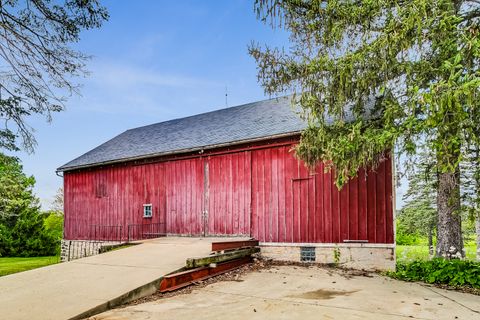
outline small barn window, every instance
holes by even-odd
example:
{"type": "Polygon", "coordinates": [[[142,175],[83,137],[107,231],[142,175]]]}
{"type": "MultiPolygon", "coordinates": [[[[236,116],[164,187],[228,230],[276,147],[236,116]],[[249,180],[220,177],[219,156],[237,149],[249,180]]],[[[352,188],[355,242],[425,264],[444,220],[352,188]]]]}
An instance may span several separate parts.
{"type": "Polygon", "coordinates": [[[301,247],[300,250],[300,257],[302,262],[315,262],[316,260],[316,252],[315,247],[301,247]]]}
{"type": "Polygon", "coordinates": [[[151,218],[152,216],[152,204],[144,204],[143,207],[143,217],[146,218],[151,218]]]}
{"type": "Polygon", "coordinates": [[[103,183],[98,183],[96,187],[96,197],[98,198],[102,198],[107,196],[106,185],[103,183]]]}
{"type": "Polygon", "coordinates": [[[107,185],[106,176],[104,172],[97,172],[95,175],[95,194],[97,198],[102,198],[107,197],[107,185]]]}

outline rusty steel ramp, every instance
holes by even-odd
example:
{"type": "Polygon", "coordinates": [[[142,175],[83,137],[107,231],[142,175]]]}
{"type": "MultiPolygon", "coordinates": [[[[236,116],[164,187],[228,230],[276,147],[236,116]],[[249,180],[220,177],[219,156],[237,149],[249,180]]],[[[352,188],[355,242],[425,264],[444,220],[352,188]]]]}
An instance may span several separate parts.
{"type": "Polygon", "coordinates": [[[180,271],[168,275],[164,277],[160,284],[159,291],[164,292],[173,291],[206,279],[238,268],[253,261],[252,255],[260,251],[259,242],[253,238],[249,240],[226,241],[212,242],[212,253],[207,256],[196,258],[191,258],[187,259],[185,268],[180,271]]]}

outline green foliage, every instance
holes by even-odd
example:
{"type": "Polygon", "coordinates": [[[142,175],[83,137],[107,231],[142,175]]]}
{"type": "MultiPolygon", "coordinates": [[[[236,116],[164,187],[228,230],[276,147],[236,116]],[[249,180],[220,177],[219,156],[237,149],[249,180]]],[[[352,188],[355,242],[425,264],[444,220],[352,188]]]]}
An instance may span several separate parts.
{"type": "Polygon", "coordinates": [[[402,234],[407,235],[406,234],[427,237],[430,233],[433,236],[434,231],[436,223],[436,216],[437,212],[435,208],[432,208],[426,203],[422,201],[417,203],[413,203],[403,208],[398,215],[397,220],[397,237],[402,234]]]}
{"type": "Polygon", "coordinates": [[[61,218],[54,217],[52,214],[47,215],[40,213],[39,202],[32,190],[35,182],[34,178],[23,173],[23,169],[18,159],[14,157],[7,156],[0,153],[0,256],[21,256],[25,257],[34,256],[42,256],[55,255],[58,250],[61,237],[61,218]]]}
{"type": "Polygon", "coordinates": [[[44,213],[48,216],[44,219],[44,226],[47,232],[52,235],[55,239],[60,240],[63,238],[63,229],[64,217],[62,213],[60,212],[55,212],[51,211],[53,212],[48,212],[44,213]]]}
{"type": "Polygon", "coordinates": [[[340,248],[336,247],[335,249],[334,247],[334,264],[338,264],[340,260],[341,255],[340,248]]]}
{"type": "Polygon", "coordinates": [[[12,236],[10,231],[6,225],[2,224],[0,224],[0,257],[8,255],[10,253],[12,246],[12,236]]]}
{"type": "MultiPolygon", "coordinates": [[[[396,245],[396,255],[397,263],[405,263],[410,262],[416,260],[429,260],[432,258],[429,252],[429,248],[427,244],[427,239],[421,237],[418,241],[422,244],[416,245],[396,245]]],[[[465,255],[466,259],[474,261],[476,258],[476,244],[472,241],[467,241],[465,244],[465,255]]]]}
{"type": "Polygon", "coordinates": [[[438,258],[430,260],[419,260],[408,263],[397,263],[397,272],[389,272],[388,275],[394,278],[409,281],[422,281],[427,283],[444,284],[452,286],[470,286],[476,288],[480,288],[480,263],[472,261],[455,259],[449,260],[438,258]]]}
{"type": "Polygon", "coordinates": [[[28,176],[23,173],[23,169],[18,158],[10,157],[0,153],[0,223],[5,225],[11,228],[22,211],[28,209],[38,207],[38,201],[35,197],[32,190],[35,183],[35,180],[33,176],[28,176]]]}
{"type": "Polygon", "coordinates": [[[399,245],[418,245],[422,244],[425,240],[425,238],[415,232],[412,233],[405,224],[402,223],[400,219],[396,219],[396,244],[399,245]]]}
{"type": "Polygon", "coordinates": [[[413,155],[421,141],[436,155],[435,167],[440,172],[455,172],[464,156],[461,147],[478,139],[475,117],[479,110],[478,94],[480,79],[478,71],[480,52],[479,30],[478,20],[480,16],[479,3],[464,5],[466,1],[441,0],[413,0],[400,3],[388,0],[368,1],[338,1],[256,0],[256,6],[260,17],[264,19],[281,19],[281,26],[291,34],[290,51],[254,45],[250,46],[250,53],[256,59],[259,72],[257,76],[268,94],[293,91],[299,93],[293,98],[303,109],[309,124],[296,153],[308,163],[327,160],[336,168],[337,184],[341,186],[357,173],[358,169],[367,165],[375,165],[396,143],[397,151],[413,155]],[[377,99],[373,107],[371,101],[376,95],[377,99]]]}
{"type": "Polygon", "coordinates": [[[12,256],[23,257],[46,256],[54,255],[57,253],[58,241],[44,226],[44,216],[37,211],[33,210],[25,210],[19,216],[14,227],[11,232],[12,238],[13,240],[9,255],[12,256]]]}

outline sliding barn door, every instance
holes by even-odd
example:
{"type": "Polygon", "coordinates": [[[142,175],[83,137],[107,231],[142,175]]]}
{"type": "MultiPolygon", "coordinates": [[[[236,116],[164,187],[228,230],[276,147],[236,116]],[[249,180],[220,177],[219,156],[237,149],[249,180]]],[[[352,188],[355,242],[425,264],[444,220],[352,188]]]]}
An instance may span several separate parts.
{"type": "Polygon", "coordinates": [[[211,156],[206,159],[205,168],[205,208],[209,208],[205,211],[205,233],[208,235],[250,235],[251,195],[251,155],[250,151],[211,156]]]}

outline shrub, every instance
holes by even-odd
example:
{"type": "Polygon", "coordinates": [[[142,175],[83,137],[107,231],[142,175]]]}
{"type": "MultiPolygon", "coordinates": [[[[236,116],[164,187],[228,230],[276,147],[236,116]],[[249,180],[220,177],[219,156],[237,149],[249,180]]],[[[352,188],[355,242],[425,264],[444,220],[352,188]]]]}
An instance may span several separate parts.
{"type": "Polygon", "coordinates": [[[58,242],[53,235],[48,232],[44,225],[44,217],[34,209],[26,210],[21,213],[16,223],[11,232],[12,240],[12,244],[10,248],[9,256],[20,256],[24,257],[43,256],[56,255],[58,242]]]}
{"type": "Polygon", "coordinates": [[[389,272],[388,275],[394,278],[407,281],[422,281],[427,283],[444,284],[452,286],[470,286],[474,288],[480,288],[480,263],[472,261],[455,259],[451,260],[447,260],[442,258],[435,258],[427,261],[419,260],[407,263],[397,263],[397,272],[389,272]]]}
{"type": "Polygon", "coordinates": [[[64,218],[62,213],[53,211],[49,211],[51,212],[46,212],[47,216],[44,220],[44,224],[46,231],[52,235],[52,236],[58,240],[61,240],[63,236],[63,226],[64,218]]]}

